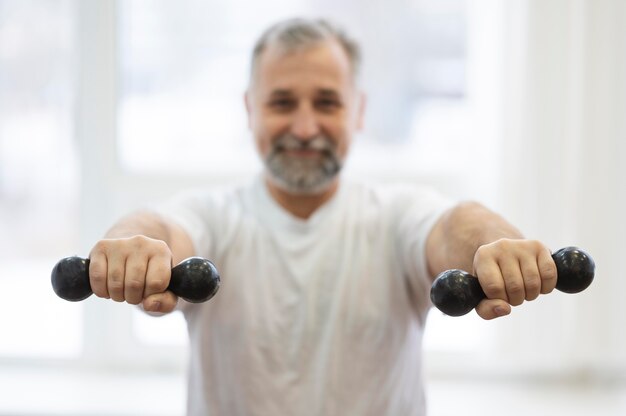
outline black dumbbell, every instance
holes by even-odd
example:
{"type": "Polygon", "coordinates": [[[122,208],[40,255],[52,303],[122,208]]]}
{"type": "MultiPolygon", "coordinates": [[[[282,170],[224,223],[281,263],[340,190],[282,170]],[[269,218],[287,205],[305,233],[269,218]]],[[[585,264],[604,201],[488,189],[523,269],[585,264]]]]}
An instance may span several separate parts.
{"type": "MultiPolygon", "coordinates": [[[[455,269],[442,272],[437,276],[431,288],[430,297],[433,304],[442,312],[450,316],[461,316],[466,314],[477,306],[480,301],[486,298],[477,278],[462,270],[455,269]]],[[[576,247],[566,247],[557,251],[552,255],[557,268],[557,282],[556,289],[566,293],[577,293],[586,289],[593,282],[595,271],[595,263],[588,253],[576,247]]]]}
{"type": "MultiPolygon", "coordinates": [[[[178,296],[189,302],[198,303],[207,301],[219,290],[220,278],[217,270],[213,263],[206,259],[199,257],[191,257],[186,259],[172,269],[168,289],[178,296]]],[[[51,276],[53,290],[60,297],[69,301],[81,301],[93,294],[89,279],[89,259],[78,257],[68,257],[61,260],[54,266],[51,276]]]]}

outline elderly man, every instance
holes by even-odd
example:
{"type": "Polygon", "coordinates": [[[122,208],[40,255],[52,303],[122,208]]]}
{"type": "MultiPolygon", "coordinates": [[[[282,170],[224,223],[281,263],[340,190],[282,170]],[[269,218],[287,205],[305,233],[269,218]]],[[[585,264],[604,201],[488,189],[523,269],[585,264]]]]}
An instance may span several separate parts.
{"type": "Polygon", "coordinates": [[[188,324],[191,348],[188,413],[194,415],[423,415],[425,410],[421,374],[421,339],[430,303],[428,293],[434,275],[448,268],[462,268],[475,272],[487,296],[476,309],[481,318],[490,319],[508,314],[513,306],[554,290],[557,271],[548,248],[539,242],[524,239],[512,225],[477,203],[454,203],[429,190],[412,186],[379,187],[343,180],[339,175],[355,132],[361,127],[366,99],[358,87],[359,48],[345,33],[325,21],[297,19],[278,23],[262,35],[253,52],[250,82],[245,98],[249,125],[265,169],[247,185],[229,190],[184,193],[150,212],[133,213],[117,222],[90,252],[90,281],[96,296],[142,305],[147,312],[166,313],[181,309],[188,324]],[[204,304],[189,304],[167,290],[172,265],[194,254],[212,259],[222,274],[222,288],[216,297],[204,304]]]}

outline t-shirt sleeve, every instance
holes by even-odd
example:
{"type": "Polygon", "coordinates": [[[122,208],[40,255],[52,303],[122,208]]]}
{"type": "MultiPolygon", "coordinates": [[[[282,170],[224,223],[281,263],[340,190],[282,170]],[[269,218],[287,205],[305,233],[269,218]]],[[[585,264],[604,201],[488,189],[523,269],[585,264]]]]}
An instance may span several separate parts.
{"type": "MultiPolygon", "coordinates": [[[[194,255],[209,259],[214,262],[218,250],[216,237],[221,232],[219,228],[219,209],[220,205],[215,193],[208,190],[188,190],[180,193],[162,203],[153,206],[152,209],[169,221],[176,223],[188,234],[194,247],[194,255]]],[[[192,304],[180,299],[176,308],[186,314],[194,309],[192,304]]]]}
{"type": "Polygon", "coordinates": [[[168,200],[153,207],[154,210],[168,220],[172,221],[181,227],[190,237],[194,247],[195,255],[211,259],[215,257],[214,236],[217,233],[215,221],[216,202],[210,192],[202,190],[188,190],[180,193],[168,200]]]}
{"type": "Polygon", "coordinates": [[[456,203],[452,200],[433,190],[426,188],[412,187],[404,191],[399,209],[398,222],[398,240],[400,260],[406,277],[411,298],[419,315],[425,319],[425,315],[430,305],[430,288],[432,279],[428,271],[428,266],[426,254],[426,241],[432,229],[441,216],[456,203]]]}

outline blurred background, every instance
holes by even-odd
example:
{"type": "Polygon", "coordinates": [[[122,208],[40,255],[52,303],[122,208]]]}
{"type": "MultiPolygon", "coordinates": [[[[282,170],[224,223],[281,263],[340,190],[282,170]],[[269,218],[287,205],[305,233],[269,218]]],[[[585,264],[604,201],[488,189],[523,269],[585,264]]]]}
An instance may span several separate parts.
{"type": "Polygon", "coordinates": [[[518,225],[528,237],[541,239],[554,249],[573,244],[587,249],[597,261],[596,282],[579,296],[555,293],[514,309],[512,316],[485,323],[474,314],[450,319],[435,311],[430,314],[425,341],[426,383],[431,416],[463,415],[626,415],[626,313],[622,306],[626,285],[621,259],[625,245],[626,179],[620,164],[626,156],[626,3],[622,0],[315,0],[176,0],[0,0],[0,415],[184,415],[185,404],[186,329],[181,315],[150,319],[132,307],[92,298],[80,303],[65,302],[53,295],[49,273],[58,259],[71,255],[86,256],[92,245],[119,215],[162,199],[183,188],[239,182],[260,169],[246,124],[243,102],[250,48],[262,30],[278,19],[297,15],[330,17],[347,27],[363,45],[365,60],[362,83],[369,96],[365,130],[356,140],[345,174],[372,180],[426,183],[455,198],[479,200],[518,225]]]}

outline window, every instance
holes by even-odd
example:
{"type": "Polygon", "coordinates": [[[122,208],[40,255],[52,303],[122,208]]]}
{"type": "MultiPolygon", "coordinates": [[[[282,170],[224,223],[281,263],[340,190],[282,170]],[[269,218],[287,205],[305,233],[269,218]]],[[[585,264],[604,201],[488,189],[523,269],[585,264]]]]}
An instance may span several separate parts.
{"type": "Polygon", "coordinates": [[[82,345],[82,314],[76,312],[80,307],[61,301],[53,295],[50,283],[50,271],[57,260],[71,252],[78,239],[78,187],[79,183],[77,150],[73,138],[73,66],[75,62],[73,39],[74,18],[71,0],[0,1],[0,231],[0,278],[2,282],[3,300],[0,304],[0,314],[3,318],[0,356],[18,358],[54,358],[79,356],[82,345]]]}
{"type": "Polygon", "coordinates": [[[445,134],[446,140],[427,140],[420,134],[440,136],[440,132],[427,130],[433,119],[441,129],[441,118],[455,118],[456,133],[464,131],[463,118],[458,117],[465,95],[465,37],[466,16],[464,0],[415,0],[411,2],[348,1],[343,5],[301,0],[288,2],[280,0],[260,3],[245,0],[208,2],[197,0],[177,2],[136,0],[120,3],[120,65],[122,81],[119,114],[119,150],[122,167],[134,172],[204,173],[255,169],[259,166],[247,129],[243,100],[249,69],[249,55],[256,37],[269,25],[280,18],[300,15],[327,16],[346,26],[363,44],[365,59],[363,80],[369,99],[364,141],[376,144],[406,144],[431,153],[439,150],[431,145],[436,141],[443,149],[448,148],[460,134],[445,134]]]}
{"type": "MultiPolygon", "coordinates": [[[[151,359],[187,344],[182,317],[150,318],[131,308],[117,307],[95,300],[74,304],[54,298],[49,282],[49,273],[56,260],[88,247],[111,223],[101,213],[114,217],[156,196],[152,185],[164,172],[174,178],[158,185],[164,194],[174,190],[177,174],[198,180],[208,173],[248,172],[258,167],[243,111],[243,94],[247,81],[249,52],[258,33],[276,19],[296,15],[326,15],[345,25],[363,43],[366,62],[363,80],[370,104],[366,127],[353,165],[380,177],[401,177],[417,165],[432,167],[450,147],[469,149],[463,135],[469,120],[466,47],[467,12],[464,0],[415,0],[411,2],[363,2],[355,0],[339,4],[316,1],[231,2],[140,0],[83,4],[72,0],[32,0],[20,2],[0,1],[0,266],[4,288],[15,295],[0,304],[2,316],[19,315],[18,319],[6,323],[0,354],[4,357],[96,359],[103,362],[119,361],[117,356],[103,359],[104,355],[126,354],[121,363],[138,364],[132,356],[144,346],[155,347],[141,357],[151,359]],[[91,134],[82,121],[80,134],[74,131],[79,113],[74,106],[75,94],[92,106],[89,116],[103,119],[100,125],[117,125],[117,144],[106,134],[91,134]],[[108,88],[84,81],[81,88],[94,88],[86,93],[75,88],[82,67],[96,80],[95,71],[119,72],[116,100],[101,99],[108,88]],[[79,55],[80,47],[100,48],[83,40],[92,32],[100,33],[87,39],[117,39],[112,65],[100,69],[99,54],[79,55]],[[87,208],[102,204],[81,193],[81,179],[88,180],[108,206],[94,216],[87,208]],[[98,25],[76,24],[87,15],[98,25]],[[379,159],[381,147],[394,161],[379,159]],[[111,118],[100,107],[115,106],[111,118]],[[74,138],[91,140],[85,145],[74,138]],[[92,160],[105,161],[93,167],[92,160]]],[[[448,344],[447,338],[428,338],[426,343],[436,350],[448,344]]],[[[471,348],[474,341],[468,339],[463,345],[471,348]]]]}
{"type": "MultiPolygon", "coordinates": [[[[132,174],[200,175],[255,172],[259,165],[248,131],[243,99],[248,77],[250,52],[260,32],[280,18],[302,15],[330,17],[346,27],[362,44],[365,59],[363,85],[368,97],[366,128],[348,168],[360,172],[369,172],[383,178],[405,176],[419,165],[423,171],[440,171],[451,166],[440,166],[441,159],[454,164],[449,148],[460,149],[456,157],[465,158],[477,150],[465,137],[470,125],[466,83],[467,13],[465,0],[415,0],[411,2],[349,1],[342,5],[311,1],[273,1],[269,4],[243,0],[210,2],[195,0],[172,3],[167,1],[137,0],[119,3],[119,64],[121,81],[118,114],[118,149],[121,169],[132,174]]],[[[426,347],[435,350],[472,348],[485,336],[471,323],[447,320],[433,312],[429,320],[442,330],[426,336],[426,347]],[[464,338],[454,338],[463,332],[464,338]]],[[[172,317],[166,322],[133,313],[134,336],[149,345],[187,345],[182,319],[172,317]]]]}

